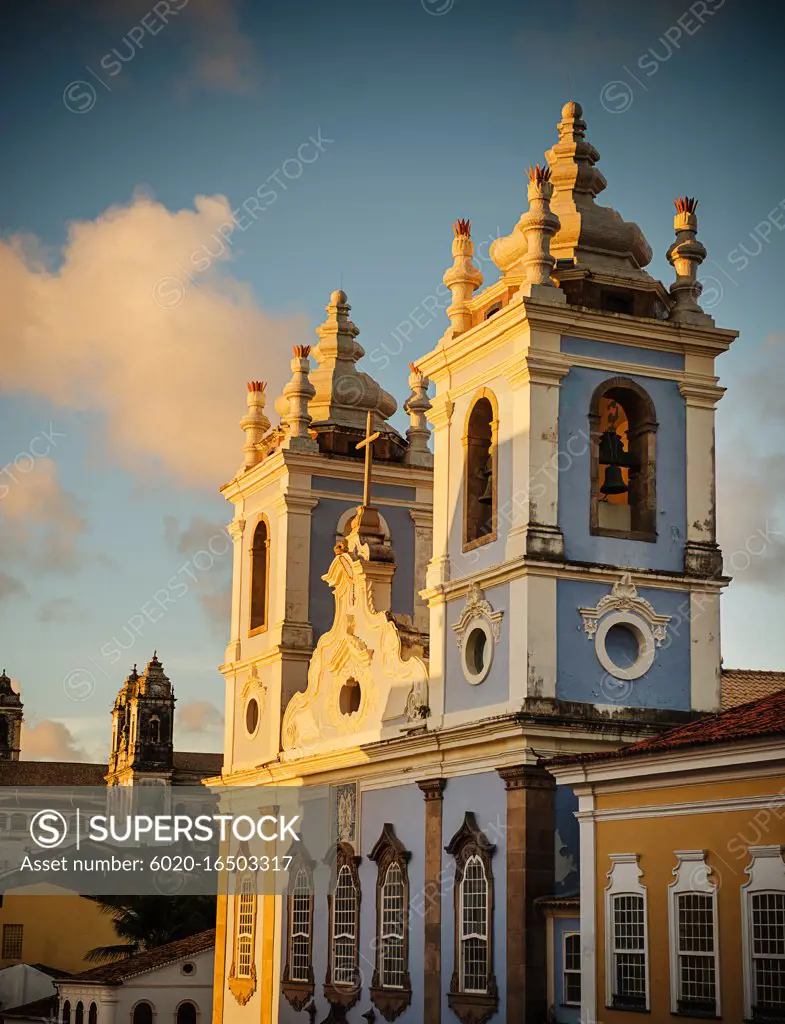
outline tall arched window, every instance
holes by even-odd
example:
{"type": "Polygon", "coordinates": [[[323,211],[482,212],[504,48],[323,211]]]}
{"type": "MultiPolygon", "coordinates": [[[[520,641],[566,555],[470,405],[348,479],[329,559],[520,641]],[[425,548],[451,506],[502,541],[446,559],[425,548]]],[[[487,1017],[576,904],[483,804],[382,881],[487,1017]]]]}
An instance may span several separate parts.
{"type": "Polygon", "coordinates": [[[196,1024],[197,1016],[196,1006],[191,1001],[187,1001],[180,1004],[177,1010],[176,1020],[176,1024],[196,1024]]]}
{"type": "Polygon", "coordinates": [[[376,958],[370,995],[385,1020],[395,1020],[409,1005],[413,996],[408,963],[409,903],[408,861],[411,855],[396,836],[394,826],[387,822],[370,855],[378,867],[376,917],[376,958]]]}
{"type": "Polygon", "coordinates": [[[63,1005],[62,1010],[62,1024],[71,1024],[71,1002],[68,1000],[66,1000],[63,1005]]]}
{"type": "Polygon", "coordinates": [[[88,1016],[88,1024],[97,1024],[98,1018],[98,1010],[96,1002],[91,1002],[89,1009],[88,1016]]]}
{"type": "Polygon", "coordinates": [[[249,629],[251,633],[260,632],[267,628],[269,576],[269,528],[265,518],[261,517],[254,531],[251,549],[251,571],[250,610],[249,629]]]}
{"type": "Polygon", "coordinates": [[[257,901],[253,876],[246,874],[240,879],[235,902],[234,939],[234,954],[229,977],[229,987],[238,1003],[243,1006],[249,1001],[256,987],[255,936],[257,901]]]}
{"type": "Polygon", "coordinates": [[[248,875],[242,879],[238,901],[237,940],[237,976],[241,978],[247,978],[251,976],[253,963],[253,948],[255,901],[253,891],[253,881],[248,875]]]}
{"type": "Polygon", "coordinates": [[[605,381],[596,389],[592,398],[589,417],[592,443],[590,529],[594,534],[653,542],[656,538],[656,414],[652,400],[643,388],[629,378],[616,377],[605,381]]]}
{"type": "MultiPolygon", "coordinates": [[[[75,1013],[75,1024],[84,1024],[84,1005],[81,1000],[77,1002],[75,1013]]],[[[138,1022],[134,1019],[134,1024],[146,1024],[146,1022],[138,1022]]]]}
{"type": "Polygon", "coordinates": [[[314,990],[314,977],[312,957],[314,897],[312,879],[312,864],[300,850],[290,866],[290,881],[287,905],[287,955],[282,981],[282,991],[292,1006],[299,1011],[312,999],[314,990]]]}
{"type": "Polygon", "coordinates": [[[497,486],[497,439],[498,423],[496,399],[489,389],[483,387],[474,398],[467,417],[463,441],[464,449],[464,498],[463,549],[467,550],[494,540],[496,536],[497,486]]]}
{"type": "Polygon", "coordinates": [[[355,856],[350,843],[340,843],[337,850],[336,879],[329,901],[329,954],[328,971],[325,993],[330,1002],[342,1005],[345,1009],[353,1006],[359,997],[360,990],[359,953],[359,930],[360,884],[357,870],[360,858],[355,856]]]}
{"type": "Polygon", "coordinates": [[[153,1020],[153,1009],[151,1004],[145,1000],[136,1004],[134,1008],[132,1020],[133,1024],[152,1024],[153,1020]]]}
{"type": "Polygon", "coordinates": [[[480,830],[473,812],[466,812],[463,824],[446,848],[446,852],[455,858],[454,910],[455,916],[455,965],[447,1002],[461,1021],[476,1020],[479,1011],[490,1017],[498,1007],[498,991],[493,967],[494,963],[493,927],[494,923],[492,858],[496,848],[480,830]]]}

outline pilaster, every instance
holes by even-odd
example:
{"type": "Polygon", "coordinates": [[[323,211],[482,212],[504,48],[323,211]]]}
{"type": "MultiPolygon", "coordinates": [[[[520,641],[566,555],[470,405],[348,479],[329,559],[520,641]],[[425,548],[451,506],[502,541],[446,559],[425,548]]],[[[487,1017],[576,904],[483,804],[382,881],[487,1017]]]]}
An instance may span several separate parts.
{"type": "Polygon", "coordinates": [[[558,439],[558,411],[560,382],[569,370],[568,362],[559,352],[560,338],[558,334],[538,332],[537,339],[542,348],[529,348],[508,376],[513,392],[513,472],[512,495],[507,505],[512,523],[507,540],[506,559],[526,557],[560,560],[564,558],[564,540],[558,525],[558,484],[559,462],[558,439]]]}
{"type": "Polygon", "coordinates": [[[679,385],[680,394],[685,398],[686,414],[687,456],[686,477],[687,503],[687,542],[685,548],[685,573],[701,576],[720,576],[722,572],[722,554],[716,541],[715,430],[715,409],[725,390],[718,386],[714,376],[689,375],[679,385]]]}
{"type": "Polygon", "coordinates": [[[441,854],[443,845],[443,793],[447,779],[433,778],[416,783],[423,793],[425,802],[425,871],[424,894],[425,901],[424,918],[424,984],[422,1020],[432,1024],[440,1024],[442,991],[441,978],[441,920],[442,898],[441,873],[441,854]]]}
{"type": "Polygon", "coordinates": [[[547,1017],[547,957],[545,920],[534,903],[538,898],[552,894],[554,885],[555,853],[554,845],[555,811],[554,805],[555,781],[547,771],[534,765],[524,764],[497,769],[507,791],[506,848],[507,877],[506,1024],[540,1024],[547,1017]]]}

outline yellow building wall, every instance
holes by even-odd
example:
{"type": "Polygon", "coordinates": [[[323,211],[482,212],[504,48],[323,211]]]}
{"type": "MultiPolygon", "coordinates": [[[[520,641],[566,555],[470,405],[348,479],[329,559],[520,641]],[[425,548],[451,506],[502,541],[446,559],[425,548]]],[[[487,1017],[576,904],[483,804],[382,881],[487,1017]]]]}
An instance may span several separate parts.
{"type": "Polygon", "coordinates": [[[596,822],[597,884],[597,1019],[607,1024],[640,1024],[641,1013],[608,1009],[605,1000],[605,894],[611,854],[637,853],[642,874],[640,881],[647,889],[651,1013],[645,1016],[653,1022],[671,1021],[668,907],[668,887],[674,879],[672,872],[677,863],[674,850],[706,850],[711,880],[718,884],[719,974],[722,1019],[736,1024],[743,1020],[743,999],[740,886],[747,881],[748,846],[785,843],[785,775],[774,778],[732,782],[717,782],[674,789],[642,790],[632,793],[602,795],[603,809],[721,799],[730,800],[753,796],[770,798],[769,806],[737,811],[671,815],[596,822]]]}
{"type": "Polygon", "coordinates": [[[0,913],[0,941],[4,924],[23,925],[22,959],[0,959],[0,969],[20,963],[39,963],[62,970],[77,973],[96,965],[85,960],[85,954],[93,947],[118,944],[119,940],[116,934],[110,917],[101,913],[97,905],[90,900],[71,894],[31,895],[12,893],[4,896],[0,913]]]}

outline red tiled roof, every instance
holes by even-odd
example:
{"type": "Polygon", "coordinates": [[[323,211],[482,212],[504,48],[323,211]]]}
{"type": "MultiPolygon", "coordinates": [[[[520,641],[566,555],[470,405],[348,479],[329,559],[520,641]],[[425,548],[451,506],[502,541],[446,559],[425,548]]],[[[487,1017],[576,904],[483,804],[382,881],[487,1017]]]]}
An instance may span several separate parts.
{"type": "Polygon", "coordinates": [[[736,669],[723,669],[722,674],[721,705],[724,710],[759,699],[781,690],[785,689],[785,672],[736,669]]]}
{"type": "Polygon", "coordinates": [[[170,963],[210,950],[215,944],[215,928],[193,936],[163,945],[142,953],[136,954],[116,962],[104,964],[72,976],[69,980],[87,983],[119,984],[128,978],[160,968],[170,963]]]}
{"type": "Polygon", "coordinates": [[[778,691],[764,698],[704,717],[696,721],[667,731],[658,736],[629,745],[613,752],[597,752],[553,758],[549,763],[555,767],[563,765],[590,763],[636,756],[644,754],[674,751],[685,748],[736,742],[757,738],[781,736],[785,739],[785,691],[778,691]]]}

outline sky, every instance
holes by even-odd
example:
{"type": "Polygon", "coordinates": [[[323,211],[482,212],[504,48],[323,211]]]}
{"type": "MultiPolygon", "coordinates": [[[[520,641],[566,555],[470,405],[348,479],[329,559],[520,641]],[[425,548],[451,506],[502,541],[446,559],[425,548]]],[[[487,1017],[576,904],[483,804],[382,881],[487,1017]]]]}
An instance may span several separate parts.
{"type": "Polygon", "coordinates": [[[241,466],[245,380],[267,379],[270,406],[286,380],[292,344],[310,344],[331,290],[346,289],[367,355],[363,366],[403,403],[409,363],[430,349],[448,324],[444,315],[422,314],[451,260],[451,221],[469,216],[487,284],[496,279],[487,242],[511,229],[526,206],[526,171],[553,144],[562,103],[579,100],[609,188],[600,199],[640,225],[654,251],[650,272],[668,284],[674,196],[699,196],[699,236],[707,248],[704,303],[719,325],[741,334],[717,365],[726,394],[717,410],[718,522],[732,584],[723,598],[723,654],[726,667],[785,669],[783,570],[785,566],[785,446],[783,272],[785,265],[785,186],[780,106],[783,95],[783,5],[735,0],[537,4],[528,0],[412,0],[285,4],[236,0],[36,1],[3,5],[0,77],[3,151],[0,226],[0,664],[22,690],[26,718],[23,757],[105,759],[113,698],[134,663],[144,666],[156,648],[178,696],[177,745],[182,749],[219,749],[231,557],[224,529],[232,510],[217,491],[241,466]]]}

